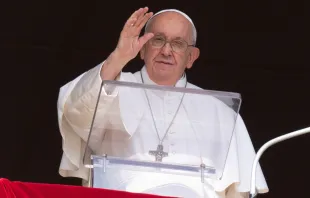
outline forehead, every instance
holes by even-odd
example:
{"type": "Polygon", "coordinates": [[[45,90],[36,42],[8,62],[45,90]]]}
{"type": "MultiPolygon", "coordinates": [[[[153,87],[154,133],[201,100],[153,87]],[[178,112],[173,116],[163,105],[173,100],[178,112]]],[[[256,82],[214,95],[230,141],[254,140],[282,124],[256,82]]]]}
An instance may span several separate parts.
{"type": "Polygon", "coordinates": [[[178,13],[172,12],[165,12],[167,13],[162,13],[158,15],[153,18],[150,24],[149,30],[154,33],[157,34],[163,35],[169,38],[177,38],[190,39],[192,32],[192,26],[191,24],[185,17],[178,13]]]}

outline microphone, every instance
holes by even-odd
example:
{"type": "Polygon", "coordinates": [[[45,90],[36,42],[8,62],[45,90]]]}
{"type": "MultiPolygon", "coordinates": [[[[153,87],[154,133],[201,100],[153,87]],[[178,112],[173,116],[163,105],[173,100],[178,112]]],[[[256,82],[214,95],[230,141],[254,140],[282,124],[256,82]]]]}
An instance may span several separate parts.
{"type": "Polygon", "coordinates": [[[266,150],[270,147],[277,143],[281,142],[288,139],[302,135],[308,133],[310,133],[310,127],[302,129],[301,129],[272,139],[264,144],[258,151],[255,157],[254,162],[252,168],[251,179],[250,198],[252,198],[256,197],[257,194],[256,189],[256,169],[260,158],[264,152],[266,150]]]}

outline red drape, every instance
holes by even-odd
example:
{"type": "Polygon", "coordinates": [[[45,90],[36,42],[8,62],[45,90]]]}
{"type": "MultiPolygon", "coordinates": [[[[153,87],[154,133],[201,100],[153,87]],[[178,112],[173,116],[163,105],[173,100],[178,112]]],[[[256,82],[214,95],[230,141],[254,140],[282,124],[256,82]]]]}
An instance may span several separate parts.
{"type": "Polygon", "coordinates": [[[106,198],[104,197],[111,198],[109,197],[118,198],[162,198],[164,197],[152,195],[140,194],[125,192],[110,190],[102,189],[90,188],[79,186],[74,186],[55,184],[46,184],[34,183],[15,181],[11,181],[4,178],[0,178],[0,198],[68,198],[72,197],[77,198],[106,198]]]}

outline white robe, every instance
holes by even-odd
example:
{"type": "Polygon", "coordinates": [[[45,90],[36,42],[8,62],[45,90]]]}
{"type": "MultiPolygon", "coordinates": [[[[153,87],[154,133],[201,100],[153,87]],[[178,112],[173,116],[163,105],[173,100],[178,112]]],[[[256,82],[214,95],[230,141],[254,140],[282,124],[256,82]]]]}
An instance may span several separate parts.
{"type": "MultiPolygon", "coordinates": [[[[202,187],[199,177],[195,178],[177,175],[173,176],[169,175],[164,176],[153,173],[148,173],[147,177],[143,173],[135,176],[117,172],[106,174],[107,187],[132,192],[139,192],[170,196],[191,197],[225,197],[230,198],[247,197],[250,189],[251,168],[255,153],[251,140],[241,117],[239,115],[230,145],[225,168],[221,180],[217,181],[208,178],[202,187]]],[[[115,156],[128,157],[135,159],[154,160],[154,157],[147,154],[150,149],[154,150],[158,144],[156,132],[150,128],[154,127],[152,120],[143,121],[143,127],[139,124],[144,117],[145,109],[149,109],[141,90],[131,91],[114,89],[109,93],[109,88],[102,89],[102,94],[98,108],[96,120],[92,134],[96,136],[91,143],[98,150],[115,156]]],[[[100,73],[101,63],[60,88],[58,104],[58,112],[60,132],[63,139],[63,154],[59,171],[63,177],[78,177],[88,181],[90,171],[83,166],[83,155],[91,121],[101,82],[100,73]]],[[[198,158],[190,158],[181,156],[173,153],[183,153],[187,156],[202,150],[211,152],[203,155],[212,155],[215,143],[210,142],[194,144],[192,143],[198,140],[193,138],[193,134],[184,133],[191,130],[202,131],[198,124],[190,130],[189,124],[180,124],[179,128],[172,126],[163,147],[168,150],[169,156],[163,159],[164,162],[178,162],[183,164],[195,162],[198,158]],[[210,147],[201,149],[200,145],[211,145],[210,147]],[[180,139],[187,141],[181,143],[180,139]],[[181,125],[185,127],[180,129],[181,125]]],[[[160,117],[171,120],[171,115],[175,112],[177,104],[171,102],[175,96],[179,99],[180,93],[170,96],[154,91],[149,96],[154,114],[158,118],[160,117]],[[159,105],[166,104],[166,109],[159,105]]],[[[199,119],[203,113],[202,102],[193,100],[188,100],[194,108],[186,112],[184,106],[179,111],[179,123],[184,123],[186,113],[191,114],[191,119],[199,119]]],[[[256,185],[259,193],[268,192],[268,188],[260,166],[258,166],[256,185]]],[[[131,82],[141,82],[141,76],[140,71],[133,74],[122,72],[117,80],[131,82]]],[[[225,117],[225,113],[230,112],[216,100],[212,100],[220,110],[219,117],[225,117]]],[[[156,84],[149,79],[144,66],[141,71],[146,84],[156,84]]],[[[225,153],[225,142],[230,141],[230,137],[222,134],[223,153],[225,153]]],[[[162,138],[168,125],[157,125],[162,138]]],[[[176,87],[184,87],[186,79],[184,77],[177,82],[176,87]]],[[[200,88],[188,82],[188,88],[200,88]]],[[[225,163],[220,160],[214,164],[217,165],[225,163]]],[[[218,135],[219,130],[214,132],[214,136],[218,135]]],[[[200,134],[198,139],[204,137],[200,134]]],[[[217,139],[208,137],[207,139],[217,139]]]]}

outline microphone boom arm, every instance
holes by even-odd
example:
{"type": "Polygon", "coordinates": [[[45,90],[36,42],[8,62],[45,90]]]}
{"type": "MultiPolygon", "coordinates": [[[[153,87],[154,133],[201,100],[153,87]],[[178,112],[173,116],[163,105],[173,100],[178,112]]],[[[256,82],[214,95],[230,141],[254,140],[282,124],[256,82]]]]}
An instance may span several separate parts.
{"type": "Polygon", "coordinates": [[[266,150],[270,147],[275,144],[291,138],[302,135],[308,133],[310,133],[310,127],[302,129],[301,129],[272,139],[264,144],[258,151],[255,157],[254,162],[252,167],[251,182],[250,194],[250,198],[254,198],[257,194],[256,189],[256,171],[258,163],[258,162],[260,158],[264,152],[266,150]]]}

